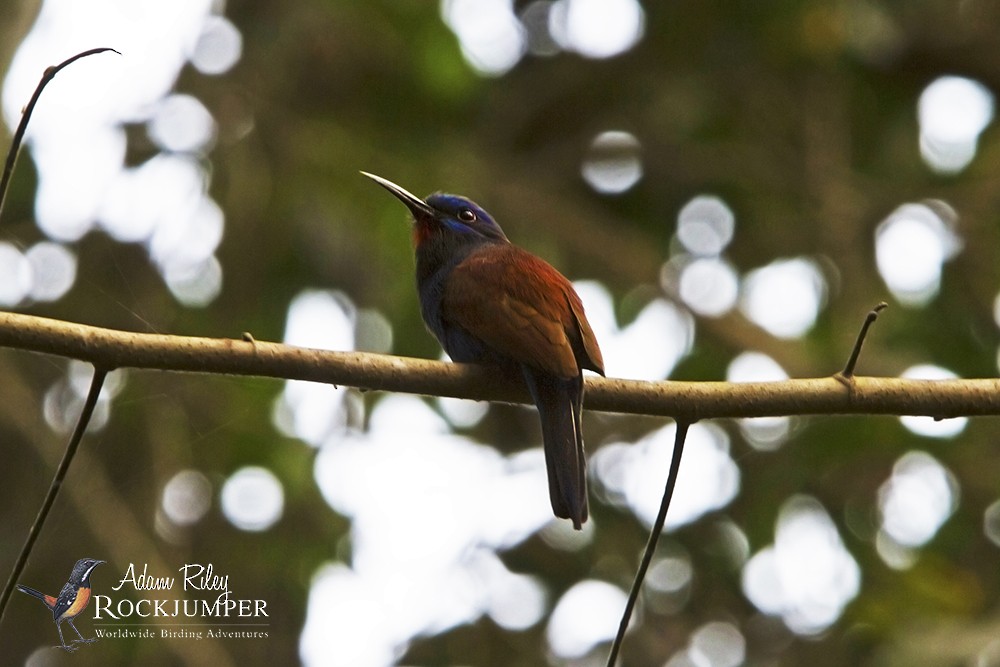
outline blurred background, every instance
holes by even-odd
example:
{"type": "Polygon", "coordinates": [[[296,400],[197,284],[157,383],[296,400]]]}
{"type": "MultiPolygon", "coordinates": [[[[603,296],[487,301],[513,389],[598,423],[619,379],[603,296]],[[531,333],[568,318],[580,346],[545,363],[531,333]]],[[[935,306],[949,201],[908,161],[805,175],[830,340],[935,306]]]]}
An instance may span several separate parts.
{"type": "MultiPolygon", "coordinates": [[[[1000,5],[988,1],[717,3],[622,0],[266,1],[8,0],[0,17],[4,146],[44,69],[84,49],[107,45],[121,51],[80,60],[53,79],[35,111],[0,226],[0,307],[133,331],[264,340],[435,358],[442,352],[420,321],[405,211],[358,170],[377,172],[420,195],[440,190],[470,196],[494,215],[512,240],[547,259],[577,284],[613,377],[741,381],[829,375],[842,367],[865,313],[881,299],[891,303],[868,339],[859,374],[932,378],[996,376],[998,353],[1000,148],[993,110],[1000,79],[1000,5]]],[[[131,563],[167,577],[187,563],[213,564],[237,597],[267,601],[266,639],[104,639],[70,656],[51,647],[57,636],[42,605],[16,592],[0,628],[5,665],[602,665],[666,478],[674,426],[666,419],[587,413],[592,517],[580,534],[551,518],[536,414],[531,408],[378,393],[292,382],[128,370],[112,374],[89,434],[20,581],[55,594],[78,557],[107,559],[92,577],[95,593],[131,600],[186,594],[113,591],[131,563]]],[[[1000,445],[992,419],[821,417],[708,422],[692,428],[678,490],[623,654],[629,666],[848,665],[1000,665],[1000,445]]],[[[0,564],[12,566],[86,395],[91,370],[81,363],[0,349],[0,564]]],[[[92,605],[76,623],[87,637],[99,630],[92,605]]]]}

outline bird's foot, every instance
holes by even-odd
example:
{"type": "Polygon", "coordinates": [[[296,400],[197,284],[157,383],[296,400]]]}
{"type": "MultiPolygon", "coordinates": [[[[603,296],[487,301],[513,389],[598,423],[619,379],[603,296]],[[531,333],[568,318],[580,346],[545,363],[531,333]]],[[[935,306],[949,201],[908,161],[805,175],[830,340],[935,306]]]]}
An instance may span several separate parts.
{"type": "Polygon", "coordinates": [[[54,645],[54,647],[63,649],[68,652],[75,652],[79,647],[73,645],[62,644],[60,645],[54,645]]]}

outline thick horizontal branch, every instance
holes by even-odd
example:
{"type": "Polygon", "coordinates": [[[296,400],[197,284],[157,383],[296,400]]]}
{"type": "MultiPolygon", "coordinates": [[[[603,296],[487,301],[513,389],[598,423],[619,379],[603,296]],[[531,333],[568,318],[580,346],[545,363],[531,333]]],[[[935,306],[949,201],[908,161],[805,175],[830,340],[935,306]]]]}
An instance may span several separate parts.
{"type": "MultiPolygon", "coordinates": [[[[188,337],[119,331],[21,314],[0,312],[0,346],[88,361],[101,369],[128,368],[295,379],[377,390],[515,403],[526,403],[530,399],[518,378],[506,378],[490,368],[360,352],[336,352],[258,341],[188,337]]],[[[1000,379],[938,381],[856,377],[849,381],[836,377],[752,383],[704,382],[652,382],[587,376],[585,402],[590,410],[699,419],[824,414],[926,415],[941,418],[960,416],[1000,415],[1000,379]]]]}

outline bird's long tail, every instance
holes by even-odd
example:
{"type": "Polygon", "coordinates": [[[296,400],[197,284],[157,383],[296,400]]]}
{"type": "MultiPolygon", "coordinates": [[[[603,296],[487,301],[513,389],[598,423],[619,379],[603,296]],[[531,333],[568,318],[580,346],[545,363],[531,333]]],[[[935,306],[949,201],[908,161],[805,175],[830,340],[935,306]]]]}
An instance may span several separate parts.
{"type": "Polygon", "coordinates": [[[566,379],[543,373],[522,365],[522,372],[540,415],[551,502],[555,516],[570,519],[575,529],[580,529],[588,516],[588,505],[586,479],[586,464],[581,425],[583,383],[582,376],[566,379]]]}
{"type": "Polygon", "coordinates": [[[27,594],[40,600],[47,606],[51,608],[53,603],[52,598],[37,590],[23,585],[18,584],[16,587],[20,592],[27,594]]]}

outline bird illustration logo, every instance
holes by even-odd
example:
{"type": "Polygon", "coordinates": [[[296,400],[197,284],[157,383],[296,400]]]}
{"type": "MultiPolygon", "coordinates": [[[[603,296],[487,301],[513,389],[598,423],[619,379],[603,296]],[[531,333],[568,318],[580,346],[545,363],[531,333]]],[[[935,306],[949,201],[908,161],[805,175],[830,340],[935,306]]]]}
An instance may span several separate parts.
{"type": "Polygon", "coordinates": [[[86,639],[75,626],[74,619],[88,606],[91,596],[90,576],[95,568],[106,561],[89,558],[77,560],[68,580],[57,596],[51,596],[24,585],[16,585],[19,591],[38,599],[51,610],[61,643],[58,647],[71,652],[80,648],[75,644],[96,642],[97,638],[86,639]],[[80,638],[66,645],[61,628],[62,622],[68,622],[80,638]]]}
{"type": "Polygon", "coordinates": [[[427,327],[454,361],[499,366],[522,376],[539,412],[552,508],[557,517],[569,519],[578,530],[588,518],[585,457],[581,427],[584,368],[604,375],[602,355],[580,299],[570,282],[547,262],[512,244],[490,214],[473,202],[457,195],[434,194],[423,200],[384,178],[362,172],[403,202],[412,215],[418,289],[422,316],[427,327]]]}

